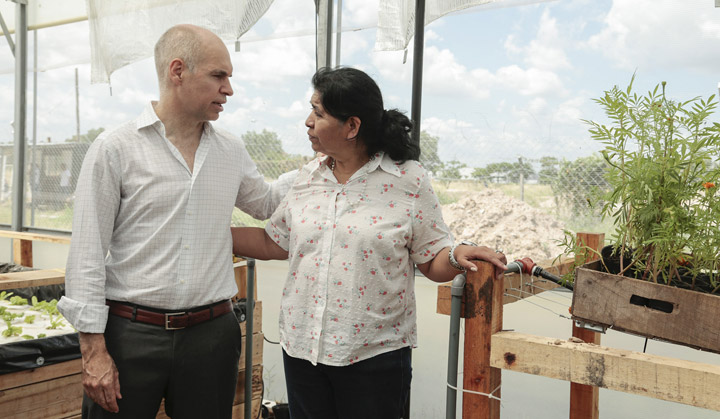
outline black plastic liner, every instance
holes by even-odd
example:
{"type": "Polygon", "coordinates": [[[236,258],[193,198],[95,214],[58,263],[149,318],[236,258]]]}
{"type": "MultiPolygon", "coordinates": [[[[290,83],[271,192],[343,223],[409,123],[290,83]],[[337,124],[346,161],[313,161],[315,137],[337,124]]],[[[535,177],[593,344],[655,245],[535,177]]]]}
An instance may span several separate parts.
{"type": "MultiPolygon", "coordinates": [[[[0,374],[4,374],[31,369],[77,359],[81,357],[77,332],[49,337],[0,344],[0,374]]],[[[59,300],[64,294],[64,285],[51,285],[49,286],[33,287],[5,290],[29,300],[34,296],[39,300],[51,301],[53,299],[59,300]]],[[[32,270],[19,265],[7,264],[0,264],[0,273],[16,272],[32,270]]]]}

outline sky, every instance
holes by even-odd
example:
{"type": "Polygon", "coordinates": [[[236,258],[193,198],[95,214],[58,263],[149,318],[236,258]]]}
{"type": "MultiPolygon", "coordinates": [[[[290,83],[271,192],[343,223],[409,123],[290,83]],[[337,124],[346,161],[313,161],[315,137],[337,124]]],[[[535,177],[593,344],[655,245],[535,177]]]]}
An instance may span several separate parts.
{"type": "MultiPolygon", "coordinates": [[[[713,0],[558,0],[507,7],[475,8],[443,17],[426,26],[424,58],[421,129],[439,138],[438,152],[443,161],[458,160],[473,168],[491,163],[538,159],[546,155],[571,160],[594,153],[603,146],[590,138],[585,120],[606,121],[600,107],[593,100],[615,85],[625,88],[635,73],[635,90],[642,94],[666,80],[668,95],[676,101],[719,94],[720,71],[720,8],[715,8],[713,0]]],[[[315,70],[314,9],[312,0],[276,0],[258,23],[242,39],[240,53],[229,43],[234,69],[232,80],[234,92],[216,125],[239,136],[246,132],[266,129],[278,133],[288,153],[312,155],[304,121],[310,110],[311,78],[315,70]]],[[[111,75],[111,84],[90,84],[89,23],[80,22],[38,30],[38,72],[37,129],[33,131],[32,116],[33,103],[32,76],[28,80],[28,140],[62,142],[76,133],[75,72],[77,68],[81,133],[100,127],[109,129],[137,116],[148,102],[157,98],[157,83],[151,58],[121,68],[111,75]]],[[[343,0],[343,28],[367,28],[342,34],[340,64],[360,68],[375,78],[383,93],[386,107],[411,112],[412,39],[404,62],[404,51],[375,51],[378,0],[343,0]]],[[[14,99],[13,57],[3,36],[0,40],[0,143],[11,143],[14,99]]],[[[716,114],[710,120],[720,121],[716,114]]]]}

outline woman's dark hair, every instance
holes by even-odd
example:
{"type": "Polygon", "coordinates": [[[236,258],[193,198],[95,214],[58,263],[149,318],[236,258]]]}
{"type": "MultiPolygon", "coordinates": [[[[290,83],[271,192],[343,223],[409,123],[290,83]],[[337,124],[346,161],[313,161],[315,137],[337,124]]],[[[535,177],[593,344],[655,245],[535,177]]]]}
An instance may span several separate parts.
{"type": "Polygon", "coordinates": [[[335,69],[325,68],[319,69],[312,78],[313,87],[320,93],[323,107],[330,115],[344,122],[353,116],[358,117],[361,121],[358,140],[364,142],[369,156],[379,151],[384,151],[394,160],[403,162],[407,160],[418,160],[420,156],[419,144],[415,144],[411,138],[412,123],[405,114],[396,109],[385,110],[381,93],[379,88],[373,79],[361,70],[347,67],[340,67],[335,69]]]}

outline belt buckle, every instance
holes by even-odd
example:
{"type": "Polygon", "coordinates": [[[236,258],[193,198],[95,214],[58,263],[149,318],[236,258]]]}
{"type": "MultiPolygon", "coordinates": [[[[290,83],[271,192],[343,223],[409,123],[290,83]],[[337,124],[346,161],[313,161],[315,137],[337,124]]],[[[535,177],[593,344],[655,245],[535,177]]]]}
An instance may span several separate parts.
{"type": "Polygon", "coordinates": [[[171,316],[176,316],[188,314],[185,312],[176,312],[174,313],[165,313],[165,330],[178,330],[183,329],[187,326],[177,327],[170,327],[171,316]]]}

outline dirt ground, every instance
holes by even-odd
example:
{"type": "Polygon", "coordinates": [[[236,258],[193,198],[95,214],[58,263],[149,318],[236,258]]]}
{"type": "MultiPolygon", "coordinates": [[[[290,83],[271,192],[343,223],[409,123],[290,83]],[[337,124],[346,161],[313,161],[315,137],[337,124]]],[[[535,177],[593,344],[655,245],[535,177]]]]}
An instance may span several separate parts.
{"type": "Polygon", "coordinates": [[[547,214],[515,198],[510,197],[495,189],[486,189],[478,192],[468,192],[468,196],[452,204],[443,206],[443,218],[457,240],[469,240],[479,244],[503,250],[509,261],[521,258],[528,257],[537,262],[553,259],[563,252],[558,245],[563,236],[563,224],[547,214]]]}

